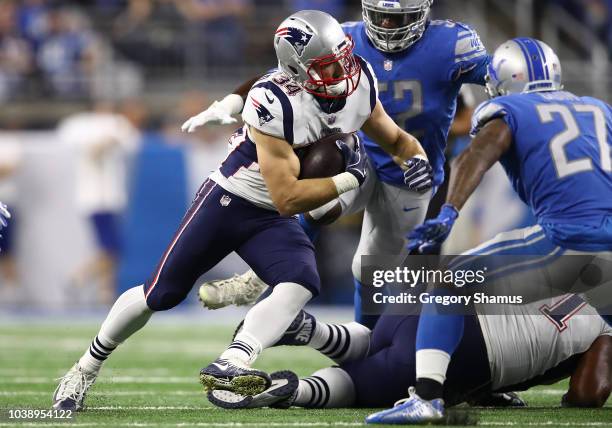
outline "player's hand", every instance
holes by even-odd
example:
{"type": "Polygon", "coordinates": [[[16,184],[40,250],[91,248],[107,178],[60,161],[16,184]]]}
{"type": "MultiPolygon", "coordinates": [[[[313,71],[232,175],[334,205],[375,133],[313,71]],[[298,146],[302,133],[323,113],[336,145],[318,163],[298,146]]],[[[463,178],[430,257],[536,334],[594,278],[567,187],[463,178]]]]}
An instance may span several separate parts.
{"type": "Polygon", "coordinates": [[[232,113],[228,108],[218,101],[214,101],[214,103],[207,109],[197,115],[190,118],[181,126],[181,131],[191,133],[195,131],[200,127],[208,123],[222,124],[223,125],[235,123],[238,121],[231,115],[232,113]]]}
{"type": "Polygon", "coordinates": [[[0,230],[8,226],[8,221],[11,217],[11,215],[6,204],[0,202],[0,230]]]}
{"type": "Polygon", "coordinates": [[[414,157],[404,162],[404,182],[410,190],[421,192],[431,189],[433,185],[433,170],[428,160],[421,157],[414,157]]]}
{"type": "Polygon", "coordinates": [[[359,138],[355,136],[355,148],[352,149],[340,140],[336,140],[336,145],[342,153],[345,163],[345,171],[353,175],[358,181],[360,186],[363,184],[367,176],[367,158],[360,142],[359,138]]]}
{"type": "Polygon", "coordinates": [[[410,232],[407,237],[408,241],[407,249],[410,251],[417,249],[421,253],[426,254],[443,243],[450,233],[455,221],[458,216],[458,212],[456,208],[449,204],[445,204],[436,218],[427,221],[410,232]]]}

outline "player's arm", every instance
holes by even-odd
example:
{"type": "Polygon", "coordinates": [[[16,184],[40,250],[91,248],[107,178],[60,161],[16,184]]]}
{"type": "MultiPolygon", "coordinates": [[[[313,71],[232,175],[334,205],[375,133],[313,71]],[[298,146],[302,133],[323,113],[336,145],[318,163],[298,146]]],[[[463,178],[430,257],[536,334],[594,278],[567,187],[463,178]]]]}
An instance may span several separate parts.
{"type": "Polygon", "coordinates": [[[409,242],[407,247],[409,251],[418,250],[422,253],[427,253],[444,242],[450,233],[460,210],[481,181],[484,175],[501,157],[510,147],[513,139],[511,131],[507,124],[501,119],[493,119],[485,124],[472,141],[469,147],[465,149],[452,165],[448,196],[437,217],[427,221],[414,229],[408,235],[409,242]]]}
{"type": "Polygon", "coordinates": [[[230,124],[238,121],[233,116],[239,114],[242,110],[248,93],[251,88],[262,76],[258,76],[246,81],[239,86],[231,93],[219,101],[215,101],[206,109],[197,115],[190,118],[181,126],[182,131],[191,133],[207,123],[230,124]]]}
{"type": "MultiPolygon", "coordinates": [[[[356,178],[357,172],[344,172],[331,178],[309,179],[299,180],[300,164],[294,151],[287,141],[262,133],[251,126],[248,130],[256,145],[259,167],[273,202],[275,206],[281,215],[288,216],[310,211],[323,205],[338,197],[340,194],[358,187],[364,181],[356,178]]],[[[346,158],[345,150],[355,153],[361,158],[366,159],[359,153],[353,152],[345,146],[341,149],[346,158]]],[[[360,160],[359,168],[365,169],[365,160],[360,160]]],[[[349,165],[357,160],[353,158],[353,162],[347,161],[349,165]]],[[[365,179],[365,172],[362,178],[365,179]]]]}
{"type": "Polygon", "coordinates": [[[383,148],[404,171],[404,181],[409,189],[421,192],[428,190],[432,187],[433,179],[432,169],[428,161],[427,156],[423,148],[417,139],[399,127],[390,117],[386,112],[381,103],[378,99],[370,116],[361,128],[365,134],[383,148]]]}
{"type": "Polygon", "coordinates": [[[612,390],[612,336],[601,336],[595,340],[587,352],[581,357],[577,368],[571,376],[569,390],[563,397],[562,405],[568,407],[602,407],[606,402],[612,390]]]}
{"type": "Polygon", "coordinates": [[[479,132],[465,151],[453,163],[448,194],[446,203],[460,210],[470,196],[481,182],[484,175],[502,156],[510,148],[512,141],[512,134],[507,124],[501,119],[494,119],[486,124],[479,132]]]}
{"type": "Polygon", "coordinates": [[[421,156],[425,159],[427,159],[426,153],[417,139],[405,131],[400,128],[386,112],[378,99],[376,105],[370,117],[364,124],[362,129],[367,136],[383,148],[386,152],[392,156],[394,161],[399,165],[403,167],[404,162],[416,156],[421,156]]]}

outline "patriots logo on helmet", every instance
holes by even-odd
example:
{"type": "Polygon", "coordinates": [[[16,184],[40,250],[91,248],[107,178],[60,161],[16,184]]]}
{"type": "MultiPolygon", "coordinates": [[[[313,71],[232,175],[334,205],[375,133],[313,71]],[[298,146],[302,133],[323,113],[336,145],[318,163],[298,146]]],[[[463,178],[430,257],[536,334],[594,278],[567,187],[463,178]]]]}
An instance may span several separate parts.
{"type": "Polygon", "coordinates": [[[292,27],[284,27],[277,30],[276,33],[277,36],[286,40],[292,45],[297,54],[301,57],[305,48],[310,41],[313,35],[308,33],[305,31],[298,28],[292,27]]]}
{"type": "Polygon", "coordinates": [[[264,106],[259,102],[253,98],[252,99],[252,103],[256,110],[259,120],[259,125],[262,126],[266,123],[271,122],[274,118],[274,117],[266,107],[264,106]]]}

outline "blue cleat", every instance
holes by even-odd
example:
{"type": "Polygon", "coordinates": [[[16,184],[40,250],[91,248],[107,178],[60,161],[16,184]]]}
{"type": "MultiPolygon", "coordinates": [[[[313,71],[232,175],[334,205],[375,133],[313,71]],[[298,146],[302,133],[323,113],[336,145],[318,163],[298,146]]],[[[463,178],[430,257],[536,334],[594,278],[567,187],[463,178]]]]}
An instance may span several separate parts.
{"type": "Polygon", "coordinates": [[[224,390],[233,392],[242,395],[257,395],[269,388],[272,382],[268,374],[260,370],[254,369],[234,361],[219,358],[200,371],[200,381],[207,391],[218,390],[224,390]]]}
{"type": "Polygon", "coordinates": [[[444,403],[442,399],[437,399],[430,401],[421,399],[416,393],[414,387],[410,387],[408,391],[409,397],[405,399],[398,401],[393,408],[369,415],[365,421],[368,424],[398,424],[411,425],[435,423],[441,423],[444,419],[444,403]]]}

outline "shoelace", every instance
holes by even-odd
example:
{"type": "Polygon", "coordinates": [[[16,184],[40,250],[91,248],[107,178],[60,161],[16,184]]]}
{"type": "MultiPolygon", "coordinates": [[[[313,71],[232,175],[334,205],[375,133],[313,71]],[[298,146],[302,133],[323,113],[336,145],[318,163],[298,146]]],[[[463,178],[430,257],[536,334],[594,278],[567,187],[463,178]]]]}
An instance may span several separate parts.
{"type": "Polygon", "coordinates": [[[93,384],[94,380],[89,380],[86,374],[79,370],[78,369],[78,374],[69,373],[59,379],[62,386],[57,397],[63,400],[69,398],[78,403],[83,399],[88,388],[93,384]]]}

